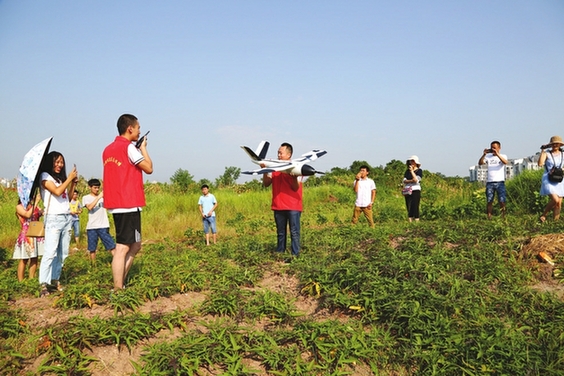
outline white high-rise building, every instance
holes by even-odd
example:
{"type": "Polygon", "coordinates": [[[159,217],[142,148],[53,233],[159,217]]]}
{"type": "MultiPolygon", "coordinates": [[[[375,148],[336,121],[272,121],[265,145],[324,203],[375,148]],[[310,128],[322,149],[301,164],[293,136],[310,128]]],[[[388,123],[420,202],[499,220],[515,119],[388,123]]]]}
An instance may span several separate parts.
{"type": "MultiPolygon", "coordinates": [[[[509,159],[508,163],[505,167],[505,173],[506,181],[520,174],[526,170],[537,170],[543,168],[538,166],[538,160],[541,153],[537,153],[536,155],[528,157],[517,159],[509,159]]],[[[473,182],[476,181],[480,182],[485,183],[487,179],[487,165],[474,165],[469,168],[469,181],[473,182]]]]}

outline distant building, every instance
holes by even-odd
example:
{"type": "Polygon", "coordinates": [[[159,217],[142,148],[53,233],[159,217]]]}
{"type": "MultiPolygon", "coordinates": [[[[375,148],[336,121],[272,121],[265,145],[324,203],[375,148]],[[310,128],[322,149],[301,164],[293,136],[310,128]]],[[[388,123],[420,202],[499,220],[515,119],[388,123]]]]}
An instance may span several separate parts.
{"type": "MultiPolygon", "coordinates": [[[[538,152],[536,155],[518,159],[509,159],[507,164],[505,168],[505,173],[506,181],[522,173],[526,170],[537,170],[543,168],[538,166],[538,160],[540,155],[538,152]]],[[[485,183],[487,179],[487,165],[474,165],[469,168],[469,181],[473,182],[475,181],[485,183]]]]}
{"type": "Polygon", "coordinates": [[[16,186],[16,184],[15,179],[12,179],[0,178],[0,186],[1,186],[5,188],[15,188],[16,186]]]}

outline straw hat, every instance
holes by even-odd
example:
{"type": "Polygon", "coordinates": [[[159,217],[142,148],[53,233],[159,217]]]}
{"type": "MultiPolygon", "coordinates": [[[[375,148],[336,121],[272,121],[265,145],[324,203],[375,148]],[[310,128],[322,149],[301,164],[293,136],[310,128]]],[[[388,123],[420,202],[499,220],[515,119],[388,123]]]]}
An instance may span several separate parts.
{"type": "Polygon", "coordinates": [[[413,160],[416,164],[419,168],[421,164],[420,165],[419,159],[416,155],[412,155],[412,156],[407,159],[409,160],[413,160]]]}
{"type": "Polygon", "coordinates": [[[550,144],[557,144],[564,145],[564,142],[563,142],[561,137],[559,136],[552,136],[550,139],[549,145],[550,144]]]}

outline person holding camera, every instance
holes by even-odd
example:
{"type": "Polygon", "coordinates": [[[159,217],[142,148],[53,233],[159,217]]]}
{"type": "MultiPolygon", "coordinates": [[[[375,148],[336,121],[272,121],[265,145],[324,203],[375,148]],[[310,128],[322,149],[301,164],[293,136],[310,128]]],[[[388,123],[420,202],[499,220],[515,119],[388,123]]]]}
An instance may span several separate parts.
{"type": "Polygon", "coordinates": [[[419,221],[419,217],[420,215],[419,210],[421,194],[421,187],[420,182],[423,176],[423,172],[419,165],[421,165],[417,156],[413,154],[406,162],[407,169],[402,180],[404,187],[402,190],[402,194],[404,195],[409,222],[415,221],[419,221]]]}
{"type": "Polygon", "coordinates": [[[499,141],[492,141],[489,149],[484,149],[483,153],[478,162],[479,165],[487,164],[486,198],[487,200],[487,218],[491,220],[493,209],[493,203],[496,192],[502,216],[505,216],[506,206],[505,172],[505,167],[508,163],[507,156],[503,154],[500,154],[501,144],[499,141]]]}
{"type": "Polygon", "coordinates": [[[564,157],[561,148],[564,145],[560,136],[552,136],[548,144],[541,146],[541,153],[538,162],[538,166],[544,166],[545,170],[541,182],[540,196],[549,196],[549,201],[540,217],[540,222],[545,222],[547,214],[553,210],[553,219],[558,220],[560,215],[562,200],[564,196],[564,189],[563,174],[562,170],[564,157]]]}
{"type": "Polygon", "coordinates": [[[376,186],[374,181],[368,177],[370,169],[367,165],[361,165],[353,183],[353,189],[356,195],[355,207],[354,208],[352,220],[352,224],[358,223],[358,222],[361,211],[367,220],[370,227],[374,227],[372,208],[376,197],[376,186]]]}

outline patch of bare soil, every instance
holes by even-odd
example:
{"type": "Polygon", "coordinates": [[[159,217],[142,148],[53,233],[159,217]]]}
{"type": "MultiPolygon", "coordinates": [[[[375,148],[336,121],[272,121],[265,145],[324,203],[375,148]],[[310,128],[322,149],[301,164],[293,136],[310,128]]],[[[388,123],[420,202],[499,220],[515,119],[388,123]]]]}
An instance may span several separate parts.
{"type": "Polygon", "coordinates": [[[294,276],[290,276],[284,273],[267,271],[261,281],[257,283],[254,289],[261,290],[269,290],[279,294],[287,296],[294,300],[295,298],[294,305],[298,312],[304,315],[312,315],[318,310],[318,301],[314,299],[302,296],[300,293],[299,281],[294,276]]]}
{"type": "Polygon", "coordinates": [[[95,305],[90,309],[68,310],[63,310],[55,307],[57,296],[53,295],[46,298],[22,298],[13,302],[15,308],[20,309],[27,315],[27,325],[34,328],[40,328],[51,327],[58,324],[68,322],[71,317],[81,315],[87,318],[92,318],[98,316],[101,318],[107,318],[113,316],[113,310],[106,306],[95,305]]]}
{"type": "MultiPolygon", "coordinates": [[[[108,319],[114,315],[114,310],[107,306],[94,305],[91,309],[63,310],[55,307],[56,294],[45,298],[24,298],[17,300],[13,303],[15,307],[22,310],[27,318],[26,325],[39,330],[50,326],[63,324],[73,317],[80,315],[87,318],[99,317],[103,319],[108,319]]],[[[110,346],[94,347],[91,351],[87,349],[85,354],[99,360],[91,364],[91,371],[93,376],[116,375],[129,375],[133,373],[134,369],[131,361],[139,361],[143,348],[153,343],[165,340],[170,341],[182,335],[180,330],[163,330],[153,338],[141,342],[130,351],[124,346],[110,346]]],[[[176,310],[189,310],[202,303],[206,297],[203,293],[190,292],[185,294],[177,294],[167,298],[159,298],[154,301],[147,302],[137,310],[142,313],[169,313],[176,310]]],[[[39,367],[45,356],[40,356],[23,370],[32,373],[39,367]]],[[[198,327],[202,327],[192,322],[187,328],[198,327]]]]}
{"type": "Polygon", "coordinates": [[[564,278],[564,275],[560,276],[560,272],[563,266],[560,264],[564,262],[564,234],[549,234],[537,236],[526,241],[521,250],[520,256],[533,272],[538,280],[538,282],[530,287],[537,291],[553,293],[561,299],[564,299],[564,285],[560,283],[560,279],[564,278]]]}

